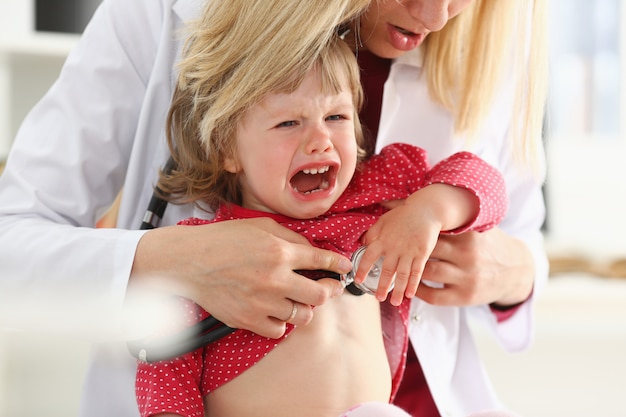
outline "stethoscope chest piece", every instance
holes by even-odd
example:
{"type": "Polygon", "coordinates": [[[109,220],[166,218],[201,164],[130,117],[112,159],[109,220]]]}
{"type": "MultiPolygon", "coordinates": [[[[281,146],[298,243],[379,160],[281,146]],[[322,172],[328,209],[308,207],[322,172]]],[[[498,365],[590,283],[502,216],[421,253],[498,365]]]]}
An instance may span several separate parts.
{"type": "MultiPolygon", "coordinates": [[[[366,249],[366,246],[360,246],[353,254],[351,258],[353,269],[349,272],[342,276],[341,280],[344,285],[352,294],[359,295],[365,293],[372,295],[376,293],[382,271],[382,263],[384,259],[383,257],[379,258],[370,269],[365,279],[362,283],[356,283],[354,279],[362,257],[366,249]]],[[[389,291],[393,289],[395,283],[392,282],[389,291]]]]}

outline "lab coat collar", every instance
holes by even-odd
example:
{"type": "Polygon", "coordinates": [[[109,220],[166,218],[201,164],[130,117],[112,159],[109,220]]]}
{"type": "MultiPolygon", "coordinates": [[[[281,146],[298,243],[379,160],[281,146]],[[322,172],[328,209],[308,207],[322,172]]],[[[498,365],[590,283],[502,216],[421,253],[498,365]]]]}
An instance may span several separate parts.
{"type": "Polygon", "coordinates": [[[187,22],[188,21],[199,17],[202,6],[206,1],[200,0],[177,0],[173,6],[173,9],[183,22],[187,22]]]}

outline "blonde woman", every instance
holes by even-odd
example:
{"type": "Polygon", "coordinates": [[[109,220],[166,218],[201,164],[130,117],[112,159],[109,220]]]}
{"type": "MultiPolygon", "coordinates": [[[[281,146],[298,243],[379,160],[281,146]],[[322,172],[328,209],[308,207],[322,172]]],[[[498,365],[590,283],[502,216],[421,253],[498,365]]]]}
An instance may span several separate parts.
{"type": "MultiPolygon", "coordinates": [[[[19,297],[26,311],[40,309],[39,301],[47,300],[45,307],[67,311],[64,294],[79,291],[86,307],[72,312],[68,318],[83,317],[101,323],[103,296],[111,316],[118,318],[129,287],[147,286],[191,298],[226,324],[275,338],[282,336],[294,302],[318,306],[344,291],[335,280],[312,281],[292,272],[298,269],[325,269],[344,274],[352,267],[345,257],[309,246],[303,238],[267,219],[230,221],[184,229],[170,225],[195,213],[191,205],[169,205],[157,230],[138,231],[155,184],[158,169],[168,157],[164,126],[172,95],[175,66],[183,46],[184,23],[201,15],[202,3],[194,0],[104,0],[52,89],[26,118],[17,136],[0,180],[0,256],[0,297],[19,297]],[[95,222],[122,190],[117,229],[93,229],[95,222]]],[[[379,0],[369,3],[344,0],[309,1],[268,1],[283,18],[275,26],[273,17],[263,16],[286,48],[272,48],[267,60],[279,53],[300,54],[367,5],[368,11],[348,27],[363,70],[366,106],[361,115],[378,150],[392,141],[404,141],[425,148],[434,164],[461,149],[471,150],[498,168],[505,176],[511,209],[499,227],[487,232],[440,237],[411,305],[409,364],[397,399],[413,416],[462,415],[499,405],[471,339],[466,321],[473,315],[490,328],[507,351],[527,348],[532,334],[532,301],[548,276],[540,229],[544,217],[541,187],[543,171],[539,129],[543,111],[545,48],[542,12],[545,0],[494,1],[480,0],[379,0]]],[[[122,340],[97,346],[85,385],[83,416],[133,416],[137,414],[133,388],[136,364],[122,340]]],[[[390,212],[366,234],[370,263],[395,242],[377,241],[377,230],[388,223],[402,227],[402,212],[412,207],[404,205],[390,212]]],[[[315,310],[299,309],[292,322],[300,327],[310,322],[315,310]]],[[[111,328],[120,324],[112,318],[111,328]]]]}
{"type": "MultiPolygon", "coordinates": [[[[358,50],[366,98],[366,107],[362,113],[362,122],[370,129],[371,149],[378,149],[393,141],[401,140],[424,147],[435,162],[461,149],[471,150],[498,167],[505,176],[510,202],[509,213],[499,227],[488,232],[441,237],[422,275],[422,281],[433,285],[420,285],[412,306],[413,329],[407,371],[396,402],[418,416],[461,415],[479,404],[498,404],[473,346],[467,324],[470,315],[486,324],[504,347],[514,352],[528,346],[531,339],[532,298],[541,288],[547,277],[547,262],[543,250],[541,228],[545,212],[541,190],[544,173],[541,133],[546,87],[545,1],[541,0],[506,2],[483,0],[447,0],[443,1],[380,1],[372,3],[365,14],[352,23],[346,36],[358,50]],[[434,330],[455,328],[453,332],[434,330]]],[[[401,212],[391,210],[365,236],[373,258],[394,247],[395,241],[377,239],[378,227],[388,222],[402,223],[401,212]]]]}

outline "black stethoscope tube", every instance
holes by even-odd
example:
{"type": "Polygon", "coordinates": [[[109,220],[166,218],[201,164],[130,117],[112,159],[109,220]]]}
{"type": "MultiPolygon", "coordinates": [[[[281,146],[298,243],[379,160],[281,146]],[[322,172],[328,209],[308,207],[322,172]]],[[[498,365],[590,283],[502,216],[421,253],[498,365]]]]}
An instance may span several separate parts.
{"type": "MultiPolygon", "coordinates": [[[[165,360],[169,360],[195,350],[224,337],[237,329],[230,327],[213,317],[209,317],[169,337],[153,338],[149,337],[135,340],[127,341],[127,346],[131,354],[140,360],[151,363],[165,360]]],[[[168,202],[162,197],[164,193],[156,185],[141,223],[140,230],[150,230],[158,227],[164,215],[168,202]]],[[[171,173],[175,167],[174,158],[170,156],[163,168],[163,173],[167,175],[171,173]]]]}
{"type": "Polygon", "coordinates": [[[225,325],[214,317],[210,316],[201,321],[171,336],[162,337],[158,339],[150,338],[128,341],[127,346],[131,354],[141,361],[151,363],[159,361],[169,360],[200,348],[220,339],[235,331],[236,329],[225,325]]]}
{"type": "MultiPolygon", "coordinates": [[[[168,203],[160,196],[164,194],[156,185],[153,194],[149,202],[148,206],[141,223],[140,230],[150,230],[158,227],[163,216],[168,203]]],[[[174,159],[170,156],[163,168],[163,174],[170,174],[173,170],[175,166],[174,159]]]]}

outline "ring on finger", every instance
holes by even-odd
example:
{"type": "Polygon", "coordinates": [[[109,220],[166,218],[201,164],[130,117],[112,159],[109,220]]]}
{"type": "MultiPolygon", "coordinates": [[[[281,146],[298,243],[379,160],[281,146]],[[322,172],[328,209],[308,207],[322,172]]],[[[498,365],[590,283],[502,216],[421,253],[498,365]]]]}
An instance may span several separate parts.
{"type": "Polygon", "coordinates": [[[290,315],[290,316],[284,321],[288,323],[292,321],[296,316],[298,311],[298,307],[296,302],[292,301],[292,309],[290,315]]]}

